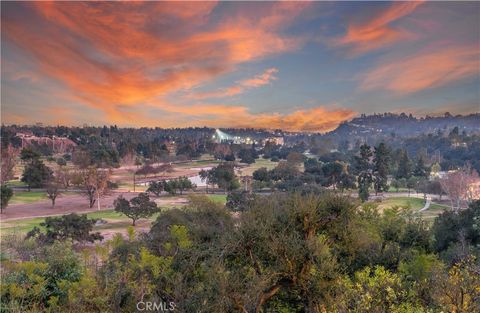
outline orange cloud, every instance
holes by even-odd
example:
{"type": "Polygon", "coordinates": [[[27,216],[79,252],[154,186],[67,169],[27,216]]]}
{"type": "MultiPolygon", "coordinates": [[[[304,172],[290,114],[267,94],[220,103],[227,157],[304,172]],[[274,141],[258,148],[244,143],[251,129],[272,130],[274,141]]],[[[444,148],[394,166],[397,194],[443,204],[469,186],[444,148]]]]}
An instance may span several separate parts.
{"type": "MultiPolygon", "coordinates": [[[[211,21],[210,15],[217,5],[213,2],[176,3],[161,2],[148,2],[144,3],[130,2],[113,3],[105,2],[35,2],[21,4],[36,17],[27,21],[4,15],[2,31],[8,39],[31,54],[44,74],[65,84],[78,100],[104,112],[109,116],[121,115],[121,107],[138,107],[147,102],[180,90],[186,90],[205,83],[232,70],[240,64],[274,54],[295,50],[301,45],[302,38],[286,36],[281,31],[304,10],[306,4],[263,3],[261,7],[265,15],[256,14],[236,16],[228,15],[218,21],[211,21]]],[[[231,94],[239,91],[234,88],[227,92],[231,94]]],[[[266,77],[259,77],[257,83],[266,77]]],[[[247,84],[256,84],[252,80],[247,84]]]]}
{"type": "Polygon", "coordinates": [[[201,104],[191,107],[197,109],[193,120],[190,108],[175,106],[163,107],[166,111],[176,113],[179,119],[185,118],[185,125],[196,126],[229,127],[279,129],[291,131],[322,132],[329,131],[336,128],[341,122],[350,119],[357,114],[350,109],[328,109],[323,106],[305,110],[298,110],[288,114],[274,113],[261,113],[257,114],[251,113],[245,106],[238,106],[216,105],[201,104]],[[187,114],[183,116],[180,114],[187,114]]]}
{"type": "Polygon", "coordinates": [[[334,129],[342,122],[355,116],[356,113],[348,109],[329,110],[324,107],[318,107],[308,110],[299,110],[289,114],[262,114],[251,116],[251,120],[248,122],[232,122],[239,127],[262,127],[272,129],[282,129],[290,131],[323,132],[329,131],[334,129]]]}
{"type": "Polygon", "coordinates": [[[254,88],[269,84],[272,81],[278,79],[275,75],[279,70],[275,68],[270,68],[263,72],[264,73],[259,74],[252,78],[243,80],[238,82],[236,86],[233,86],[215,91],[209,92],[202,92],[187,96],[189,98],[199,99],[216,98],[221,98],[236,95],[241,93],[250,88],[254,88]]]}
{"type": "Polygon", "coordinates": [[[454,47],[438,49],[434,47],[409,56],[402,59],[387,60],[363,76],[360,89],[364,90],[383,89],[400,94],[408,94],[430,88],[440,87],[459,80],[479,75],[480,61],[480,53],[477,46],[456,46],[454,47]]]}
{"type": "Polygon", "coordinates": [[[353,55],[357,55],[383,47],[410,36],[405,30],[392,28],[390,24],[411,13],[423,2],[420,1],[414,1],[410,2],[395,2],[385,10],[381,12],[366,22],[358,24],[352,24],[348,26],[347,31],[345,35],[332,41],[334,46],[343,46],[348,47],[353,55]]]}
{"type": "MultiPolygon", "coordinates": [[[[167,95],[180,91],[189,91],[194,87],[207,83],[243,63],[257,60],[264,57],[297,49],[305,42],[305,38],[284,35],[282,31],[307,7],[309,3],[264,3],[255,6],[255,11],[248,14],[239,9],[236,15],[227,15],[215,22],[211,22],[211,13],[217,7],[215,2],[181,3],[149,2],[145,3],[131,2],[112,3],[106,2],[39,2],[21,4],[36,16],[28,21],[16,19],[6,14],[2,22],[2,31],[7,38],[32,56],[43,74],[65,84],[70,90],[69,101],[84,103],[105,113],[109,122],[135,126],[204,126],[281,128],[293,131],[325,131],[335,128],[338,124],[354,115],[352,111],[344,109],[329,110],[324,107],[296,111],[288,114],[272,113],[253,114],[246,106],[201,103],[181,104],[170,103],[165,100],[167,95]]],[[[238,94],[250,88],[256,88],[270,83],[276,79],[277,68],[270,68],[254,77],[240,81],[234,86],[212,93],[208,97],[219,97],[238,94]]],[[[78,108],[67,107],[59,103],[43,111],[47,114],[60,113],[55,122],[63,120],[75,123],[71,119],[79,114],[78,108]]],[[[92,116],[92,121],[98,121],[98,116],[92,116]]]]}

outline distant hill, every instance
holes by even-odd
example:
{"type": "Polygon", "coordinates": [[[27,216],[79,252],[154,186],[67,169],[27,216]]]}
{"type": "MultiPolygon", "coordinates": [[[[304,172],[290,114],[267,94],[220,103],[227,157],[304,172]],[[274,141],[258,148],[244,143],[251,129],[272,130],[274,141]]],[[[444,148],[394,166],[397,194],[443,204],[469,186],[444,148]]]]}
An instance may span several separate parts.
{"type": "Polygon", "coordinates": [[[342,123],[334,130],[324,136],[338,139],[338,137],[351,139],[355,138],[376,137],[410,137],[422,134],[441,132],[448,132],[455,127],[458,127],[460,133],[464,131],[470,134],[475,133],[480,134],[480,113],[465,115],[458,115],[454,116],[448,113],[440,117],[426,117],[418,118],[404,113],[400,114],[384,113],[385,114],[366,115],[362,115],[347,122],[342,123]]]}

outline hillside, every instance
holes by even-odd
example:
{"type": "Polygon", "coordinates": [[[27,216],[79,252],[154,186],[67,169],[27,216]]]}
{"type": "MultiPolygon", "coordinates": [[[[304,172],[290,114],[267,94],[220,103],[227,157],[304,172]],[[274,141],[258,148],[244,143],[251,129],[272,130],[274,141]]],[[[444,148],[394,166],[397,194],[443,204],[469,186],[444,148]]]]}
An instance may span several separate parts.
{"type": "Polygon", "coordinates": [[[327,134],[328,137],[359,138],[372,137],[394,136],[409,137],[428,133],[443,132],[447,132],[455,127],[459,128],[460,133],[464,131],[468,133],[480,133],[480,114],[461,115],[453,116],[448,113],[440,117],[428,117],[417,118],[411,115],[401,114],[385,113],[366,116],[362,115],[347,122],[342,123],[333,131],[327,134]]]}

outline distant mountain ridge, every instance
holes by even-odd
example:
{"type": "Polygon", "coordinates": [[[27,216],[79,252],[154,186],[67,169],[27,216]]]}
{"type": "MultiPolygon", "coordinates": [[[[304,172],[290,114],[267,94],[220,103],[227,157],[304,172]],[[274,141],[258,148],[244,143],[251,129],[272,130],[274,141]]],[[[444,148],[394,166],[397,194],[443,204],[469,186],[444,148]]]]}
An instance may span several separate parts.
{"type": "Polygon", "coordinates": [[[447,112],[443,116],[437,117],[432,117],[428,116],[419,118],[403,113],[399,114],[389,113],[369,115],[364,114],[349,121],[341,124],[334,130],[326,134],[327,137],[352,137],[389,136],[411,137],[421,134],[433,133],[440,131],[445,132],[458,126],[460,132],[465,131],[468,133],[476,133],[480,134],[480,113],[465,115],[456,115],[454,116],[447,112]]]}

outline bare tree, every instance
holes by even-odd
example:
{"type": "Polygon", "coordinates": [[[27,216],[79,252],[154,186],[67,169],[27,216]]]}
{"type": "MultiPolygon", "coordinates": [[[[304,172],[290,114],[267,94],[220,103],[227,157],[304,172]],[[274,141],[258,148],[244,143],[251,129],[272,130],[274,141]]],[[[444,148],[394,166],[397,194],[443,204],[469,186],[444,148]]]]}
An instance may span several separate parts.
{"type": "Polygon", "coordinates": [[[52,204],[52,208],[54,208],[56,199],[61,193],[60,185],[61,187],[61,185],[56,177],[55,177],[47,184],[46,189],[47,197],[51,200],[52,204]]]}
{"type": "Polygon", "coordinates": [[[11,180],[14,176],[14,169],[16,164],[16,160],[17,152],[10,144],[9,146],[5,148],[1,147],[1,162],[0,177],[0,181],[2,184],[9,180],[11,180]]]}
{"type": "Polygon", "coordinates": [[[75,179],[75,183],[80,187],[84,196],[88,198],[89,202],[89,207],[92,208],[96,201],[98,206],[98,210],[100,210],[100,198],[108,193],[108,181],[110,177],[110,169],[102,169],[91,166],[90,167],[77,171],[75,179]]]}
{"type": "Polygon", "coordinates": [[[72,171],[66,166],[59,166],[55,171],[55,177],[57,178],[57,182],[60,184],[66,189],[70,187],[70,185],[72,178],[72,171]]]}
{"type": "Polygon", "coordinates": [[[459,210],[462,205],[462,201],[469,202],[479,196],[480,192],[478,189],[479,187],[479,177],[477,172],[468,165],[456,171],[448,172],[444,177],[440,179],[440,183],[443,189],[448,196],[450,200],[452,209],[459,210]]]}

